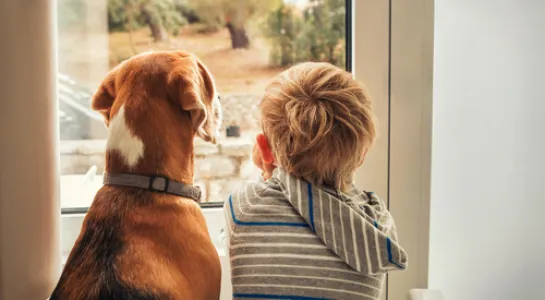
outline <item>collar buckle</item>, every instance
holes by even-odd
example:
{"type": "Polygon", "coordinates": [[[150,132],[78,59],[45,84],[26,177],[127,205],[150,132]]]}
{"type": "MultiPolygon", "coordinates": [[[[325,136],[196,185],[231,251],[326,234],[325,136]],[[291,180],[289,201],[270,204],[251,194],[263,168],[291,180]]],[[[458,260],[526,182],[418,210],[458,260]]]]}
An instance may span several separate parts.
{"type": "Polygon", "coordinates": [[[148,189],[151,191],[158,192],[166,193],[168,192],[169,182],[170,181],[167,177],[158,175],[153,175],[149,177],[149,185],[148,189]]]}

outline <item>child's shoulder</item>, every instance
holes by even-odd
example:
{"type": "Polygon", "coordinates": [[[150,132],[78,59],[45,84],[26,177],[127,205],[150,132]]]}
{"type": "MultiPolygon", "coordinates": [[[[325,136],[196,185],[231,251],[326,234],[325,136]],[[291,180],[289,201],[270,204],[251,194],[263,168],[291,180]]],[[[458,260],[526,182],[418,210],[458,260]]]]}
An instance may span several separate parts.
{"type": "Polygon", "coordinates": [[[266,180],[261,179],[254,181],[248,181],[242,185],[237,188],[233,189],[231,193],[234,197],[235,194],[243,195],[247,197],[284,197],[279,184],[277,180],[272,179],[266,180]]]}
{"type": "Polygon", "coordinates": [[[258,215],[264,217],[270,217],[283,214],[286,214],[287,211],[291,212],[293,210],[289,202],[283,193],[274,185],[269,182],[261,181],[259,182],[249,182],[240,188],[232,191],[230,195],[225,207],[236,217],[243,219],[249,216],[254,217],[258,215]]]}
{"type": "Polygon", "coordinates": [[[264,195],[269,188],[269,185],[264,181],[249,181],[233,189],[230,194],[230,198],[234,201],[238,201],[241,197],[248,198],[254,198],[264,195]]]}

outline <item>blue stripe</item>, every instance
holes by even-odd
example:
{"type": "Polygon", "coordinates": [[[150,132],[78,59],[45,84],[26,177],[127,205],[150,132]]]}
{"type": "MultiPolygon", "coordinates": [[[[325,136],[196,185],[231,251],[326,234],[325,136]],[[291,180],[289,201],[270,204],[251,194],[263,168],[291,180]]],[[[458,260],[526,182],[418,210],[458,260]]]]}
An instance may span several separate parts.
{"type": "Polygon", "coordinates": [[[281,295],[256,294],[250,294],[234,293],[232,298],[247,298],[268,299],[277,299],[298,300],[330,300],[326,298],[318,298],[301,296],[281,295]]]}
{"type": "Polygon", "coordinates": [[[314,232],[315,230],[314,220],[313,207],[313,201],[312,186],[309,182],[308,185],[308,194],[309,212],[311,227],[314,232]]]}
{"type": "Polygon", "coordinates": [[[396,266],[401,269],[405,269],[405,267],[401,266],[401,265],[394,261],[393,262],[391,247],[391,242],[390,238],[387,237],[387,243],[388,259],[390,263],[396,266]]]}
{"type": "Polygon", "coordinates": [[[232,199],[232,195],[230,195],[229,198],[229,204],[232,218],[235,224],[243,226],[278,226],[299,227],[308,227],[308,224],[304,223],[300,223],[278,222],[246,222],[238,220],[235,215],[233,207],[232,199]]]}
{"type": "Polygon", "coordinates": [[[376,220],[374,220],[374,224],[375,228],[378,228],[378,224],[376,220]]]}

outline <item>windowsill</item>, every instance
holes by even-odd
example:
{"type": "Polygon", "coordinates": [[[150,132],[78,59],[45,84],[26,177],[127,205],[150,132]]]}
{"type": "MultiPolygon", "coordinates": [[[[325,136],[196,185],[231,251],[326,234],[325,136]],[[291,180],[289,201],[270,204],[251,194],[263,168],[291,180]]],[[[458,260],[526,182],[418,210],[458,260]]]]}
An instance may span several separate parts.
{"type": "MultiPolygon", "coordinates": [[[[198,138],[194,139],[196,160],[195,171],[195,184],[199,186],[203,192],[203,203],[224,202],[229,192],[242,186],[247,180],[256,178],[261,174],[251,161],[250,157],[253,144],[253,140],[248,133],[246,136],[234,138],[221,138],[216,145],[205,142],[198,138]]],[[[95,195],[102,185],[102,175],[104,171],[104,161],[106,140],[82,140],[78,141],[60,141],[60,147],[61,174],[61,207],[66,208],[81,208],[90,206],[95,195]]]]}

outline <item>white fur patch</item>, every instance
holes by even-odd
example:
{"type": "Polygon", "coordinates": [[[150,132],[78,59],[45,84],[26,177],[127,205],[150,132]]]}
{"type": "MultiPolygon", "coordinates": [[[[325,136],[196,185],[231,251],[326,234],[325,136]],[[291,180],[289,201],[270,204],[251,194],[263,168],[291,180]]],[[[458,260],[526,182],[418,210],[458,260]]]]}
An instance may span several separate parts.
{"type": "Polygon", "coordinates": [[[135,167],[144,154],[144,145],[141,139],[133,134],[127,125],[124,110],[124,106],[121,107],[115,116],[110,120],[107,144],[107,150],[117,150],[121,155],[129,167],[135,167]]]}
{"type": "Polygon", "coordinates": [[[215,96],[212,103],[212,107],[213,113],[215,113],[217,116],[214,121],[215,121],[215,131],[214,133],[216,138],[219,138],[220,134],[220,130],[223,120],[223,116],[222,107],[218,96],[215,96]]]}

